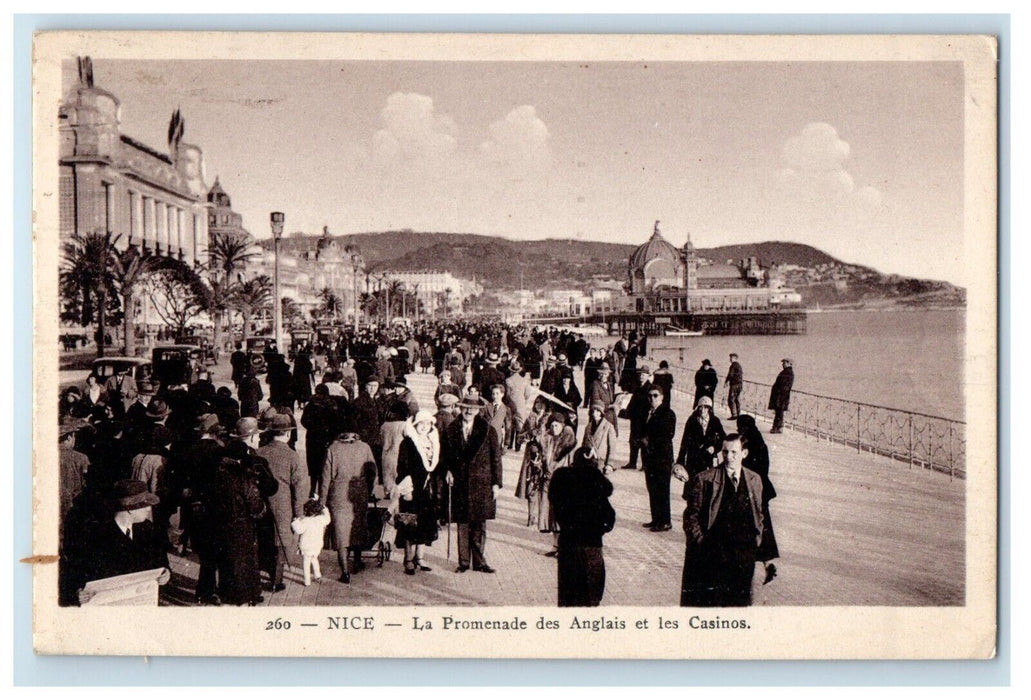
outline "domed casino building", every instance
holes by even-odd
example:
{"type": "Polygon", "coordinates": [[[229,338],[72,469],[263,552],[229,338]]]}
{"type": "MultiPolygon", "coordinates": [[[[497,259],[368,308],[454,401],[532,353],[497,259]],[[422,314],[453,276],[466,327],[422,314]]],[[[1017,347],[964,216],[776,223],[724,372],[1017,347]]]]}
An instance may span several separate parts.
{"type": "Polygon", "coordinates": [[[632,253],[628,261],[628,274],[630,282],[630,291],[632,295],[646,294],[657,290],[661,287],[676,288],[683,286],[686,265],[680,251],[667,241],[660,232],[657,220],[652,236],[632,253]]]}

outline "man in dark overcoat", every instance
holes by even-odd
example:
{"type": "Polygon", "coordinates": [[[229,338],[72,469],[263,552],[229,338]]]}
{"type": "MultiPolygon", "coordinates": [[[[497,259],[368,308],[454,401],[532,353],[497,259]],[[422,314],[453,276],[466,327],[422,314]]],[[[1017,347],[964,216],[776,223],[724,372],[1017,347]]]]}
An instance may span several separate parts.
{"type": "Polygon", "coordinates": [[[730,364],[725,381],[728,393],[727,401],[731,420],[736,419],[740,413],[740,396],[743,386],[743,370],[736,353],[731,353],[729,356],[730,364]]]}
{"type": "Polygon", "coordinates": [[[378,397],[381,380],[378,375],[373,374],[367,377],[360,392],[352,404],[352,415],[354,422],[354,427],[362,442],[370,447],[378,465],[381,461],[382,453],[381,427],[383,420],[382,413],[383,407],[381,401],[378,397]]]}
{"type": "Polygon", "coordinates": [[[682,579],[681,606],[694,607],[726,607],[750,605],[752,580],[764,526],[762,511],[762,478],[743,466],[742,462],[747,453],[738,434],[732,433],[726,437],[722,450],[722,463],[692,477],[685,487],[684,497],[687,502],[683,523],[686,536],[686,552],[682,579]]]}
{"type": "Polygon", "coordinates": [[[305,405],[301,418],[301,424],[306,430],[305,438],[306,458],[311,494],[317,493],[320,482],[327,449],[331,443],[345,429],[354,430],[350,425],[345,425],[345,420],[336,403],[329,394],[327,385],[321,383],[315,387],[315,392],[310,401],[305,405]]]}
{"type": "Polygon", "coordinates": [[[793,384],[794,376],[792,362],[789,358],[783,358],[782,363],[783,369],[778,375],[772,388],[768,408],[774,411],[774,420],[770,433],[782,433],[784,413],[789,408],[790,394],[793,384]]]}
{"type": "Polygon", "coordinates": [[[238,386],[238,397],[240,405],[240,412],[242,417],[256,417],[258,414],[260,400],[265,397],[261,385],[252,368],[248,365],[244,370],[244,373],[238,386]]]}
{"type": "Polygon", "coordinates": [[[446,430],[442,447],[442,462],[446,470],[446,478],[450,491],[451,517],[458,525],[458,574],[467,571],[471,563],[474,570],[486,573],[495,573],[485,560],[486,521],[496,518],[496,498],[502,487],[502,455],[500,439],[497,433],[480,414],[483,406],[482,398],[467,395],[461,404],[461,417],[451,422],[446,430]]]}
{"type": "Polygon", "coordinates": [[[697,370],[694,378],[695,386],[694,407],[697,407],[699,400],[704,396],[714,401],[714,395],[719,383],[718,375],[716,371],[712,366],[710,360],[704,359],[699,370],[697,370]]]}
{"type": "Polygon", "coordinates": [[[650,368],[646,365],[642,365],[638,371],[640,375],[639,385],[633,392],[626,409],[630,424],[629,438],[630,456],[628,464],[622,468],[626,469],[637,469],[640,449],[640,442],[643,435],[645,420],[649,410],[648,394],[653,386],[650,368]]]}
{"type": "Polygon", "coordinates": [[[651,385],[647,395],[648,401],[648,409],[645,419],[640,444],[641,456],[649,499],[651,520],[643,525],[655,533],[671,530],[670,493],[670,483],[673,465],[673,439],[676,428],[676,415],[671,409],[663,404],[664,394],[658,385],[651,385]]]}

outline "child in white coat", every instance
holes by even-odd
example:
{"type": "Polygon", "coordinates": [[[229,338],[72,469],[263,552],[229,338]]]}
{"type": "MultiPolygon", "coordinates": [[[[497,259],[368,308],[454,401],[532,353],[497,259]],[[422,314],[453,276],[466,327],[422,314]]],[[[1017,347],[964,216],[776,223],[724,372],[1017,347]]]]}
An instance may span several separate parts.
{"type": "Polygon", "coordinates": [[[291,523],[292,531],[299,536],[299,550],[303,560],[304,585],[309,587],[312,575],[316,581],[321,581],[321,572],[318,559],[323,547],[325,530],[331,520],[330,513],[317,498],[313,498],[304,504],[304,516],[296,518],[291,523]]]}

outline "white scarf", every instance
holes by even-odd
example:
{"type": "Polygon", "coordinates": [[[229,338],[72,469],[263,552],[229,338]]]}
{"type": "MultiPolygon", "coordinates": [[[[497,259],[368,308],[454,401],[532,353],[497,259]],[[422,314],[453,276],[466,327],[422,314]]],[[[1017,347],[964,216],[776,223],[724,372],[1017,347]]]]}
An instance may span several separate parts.
{"type": "Polygon", "coordinates": [[[425,436],[419,434],[412,423],[405,423],[404,432],[405,436],[410,438],[416,446],[424,465],[425,470],[430,474],[434,471],[439,462],[440,451],[439,436],[438,432],[434,426],[425,436]]]}

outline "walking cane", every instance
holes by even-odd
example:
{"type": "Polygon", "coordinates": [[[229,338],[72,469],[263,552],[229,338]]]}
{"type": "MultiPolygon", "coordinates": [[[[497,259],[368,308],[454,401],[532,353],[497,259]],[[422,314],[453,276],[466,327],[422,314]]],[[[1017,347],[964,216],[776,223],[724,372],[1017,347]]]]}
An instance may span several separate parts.
{"type": "Polygon", "coordinates": [[[452,503],[451,492],[452,488],[450,484],[447,486],[448,492],[448,511],[447,534],[447,561],[450,562],[451,544],[451,535],[452,513],[452,503]]]}

